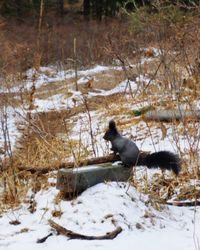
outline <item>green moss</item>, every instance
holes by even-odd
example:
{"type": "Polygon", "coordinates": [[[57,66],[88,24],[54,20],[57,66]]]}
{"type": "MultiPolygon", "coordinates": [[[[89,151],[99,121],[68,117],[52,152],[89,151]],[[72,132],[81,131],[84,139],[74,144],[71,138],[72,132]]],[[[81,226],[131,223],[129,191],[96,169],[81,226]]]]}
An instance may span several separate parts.
{"type": "Polygon", "coordinates": [[[154,110],[154,107],[152,106],[146,106],[144,107],[136,110],[132,110],[131,113],[132,114],[135,116],[140,116],[145,113],[151,110],[154,110]]]}

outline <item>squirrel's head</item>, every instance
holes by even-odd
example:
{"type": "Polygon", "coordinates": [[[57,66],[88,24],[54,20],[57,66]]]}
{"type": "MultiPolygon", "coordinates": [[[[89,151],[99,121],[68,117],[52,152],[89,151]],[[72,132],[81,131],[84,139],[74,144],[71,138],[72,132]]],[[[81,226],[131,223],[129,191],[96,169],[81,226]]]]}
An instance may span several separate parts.
{"type": "Polygon", "coordinates": [[[107,131],[105,133],[103,137],[105,140],[110,141],[111,141],[119,134],[117,128],[116,129],[116,124],[114,120],[111,120],[109,123],[109,127],[107,131]]]}

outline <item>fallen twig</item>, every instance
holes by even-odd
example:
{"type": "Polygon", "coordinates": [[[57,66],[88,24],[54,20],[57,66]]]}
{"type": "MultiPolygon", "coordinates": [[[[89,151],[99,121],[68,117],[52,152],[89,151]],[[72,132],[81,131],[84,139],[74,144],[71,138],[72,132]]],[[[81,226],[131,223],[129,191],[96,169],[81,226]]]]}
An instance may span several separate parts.
{"type": "MultiPolygon", "coordinates": [[[[75,162],[69,162],[59,163],[55,163],[50,166],[39,167],[29,166],[20,165],[16,166],[18,170],[23,171],[29,171],[32,173],[36,173],[34,172],[41,173],[47,173],[51,171],[57,170],[63,168],[70,168],[82,166],[98,164],[112,162],[120,161],[120,159],[119,155],[111,154],[110,155],[93,158],[83,160],[77,163],[75,162]]],[[[145,155],[150,153],[148,152],[142,151],[141,150],[140,155],[145,155]]]]}
{"type": "Polygon", "coordinates": [[[45,173],[63,168],[78,167],[78,166],[89,165],[104,163],[111,162],[120,161],[120,159],[118,155],[110,154],[111,155],[99,157],[83,160],[77,163],[73,162],[68,162],[57,164],[55,163],[54,165],[46,167],[35,167],[29,166],[31,167],[26,166],[22,166],[22,165],[16,167],[21,171],[29,171],[33,173],[35,172],[44,173],[45,173]]]}
{"type": "Polygon", "coordinates": [[[49,237],[53,235],[51,232],[50,234],[49,234],[46,236],[42,238],[37,240],[37,243],[44,243],[49,237]]]}
{"type": "Polygon", "coordinates": [[[200,200],[196,200],[192,201],[167,201],[166,204],[169,205],[173,206],[186,207],[200,206],[200,200]]]}
{"type": "Polygon", "coordinates": [[[121,227],[117,227],[114,231],[106,233],[105,235],[99,236],[87,236],[82,234],[76,233],[61,226],[55,222],[51,220],[49,220],[49,223],[51,227],[55,229],[58,233],[68,237],[71,239],[91,240],[99,240],[114,239],[120,232],[121,234],[122,229],[121,227]]]}

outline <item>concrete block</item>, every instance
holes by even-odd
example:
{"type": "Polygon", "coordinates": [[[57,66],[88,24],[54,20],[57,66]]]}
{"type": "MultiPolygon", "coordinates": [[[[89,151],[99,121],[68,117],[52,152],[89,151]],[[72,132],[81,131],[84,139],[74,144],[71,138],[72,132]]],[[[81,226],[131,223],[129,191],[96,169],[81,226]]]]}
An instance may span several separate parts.
{"type": "Polygon", "coordinates": [[[78,168],[69,168],[61,169],[58,171],[57,178],[57,183],[56,187],[61,191],[66,194],[78,194],[90,187],[99,183],[107,181],[127,181],[129,178],[131,174],[132,168],[128,168],[121,165],[120,164],[104,163],[105,164],[100,164],[80,167],[78,168]]]}

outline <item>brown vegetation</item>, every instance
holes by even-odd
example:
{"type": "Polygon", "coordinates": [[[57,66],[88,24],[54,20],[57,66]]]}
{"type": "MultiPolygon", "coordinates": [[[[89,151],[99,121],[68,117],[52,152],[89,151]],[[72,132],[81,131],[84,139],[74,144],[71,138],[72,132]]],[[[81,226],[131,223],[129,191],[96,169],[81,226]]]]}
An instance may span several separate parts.
{"type": "MultiPolygon", "coordinates": [[[[195,105],[195,101],[200,98],[200,90],[199,86],[200,72],[199,62],[200,58],[200,38],[198,10],[186,13],[183,18],[182,13],[169,9],[167,13],[161,11],[154,15],[150,15],[143,8],[127,17],[122,16],[120,20],[106,20],[101,23],[92,21],[86,23],[78,18],[76,20],[56,18],[47,18],[43,20],[40,36],[39,51],[37,47],[38,29],[36,22],[29,20],[25,23],[17,23],[14,19],[0,21],[1,56],[0,63],[0,72],[4,77],[3,86],[14,86],[24,79],[24,70],[37,66],[34,59],[39,56],[41,65],[57,64],[59,69],[74,68],[74,37],[77,41],[77,52],[78,68],[87,67],[98,63],[109,64],[120,64],[125,68],[120,74],[115,72],[110,76],[99,76],[99,81],[92,80],[85,88],[97,87],[104,89],[111,89],[124,79],[134,79],[139,75],[147,75],[150,80],[149,84],[140,81],[138,92],[130,97],[123,93],[107,97],[96,97],[89,100],[86,107],[84,102],[70,110],[52,111],[45,113],[38,113],[32,117],[26,117],[27,127],[24,131],[24,136],[21,140],[22,147],[16,151],[16,159],[15,164],[41,166],[51,166],[53,159],[60,163],[66,158],[72,156],[78,160],[85,159],[94,153],[82,145],[81,138],[77,141],[58,137],[58,133],[65,133],[67,137],[71,130],[72,124],[67,121],[71,119],[77,121],[75,116],[84,112],[89,114],[92,110],[99,110],[104,112],[101,119],[105,120],[103,116],[111,116],[120,117],[122,111],[126,121],[120,124],[123,129],[135,124],[140,131],[139,122],[143,117],[137,118],[130,115],[128,104],[144,103],[161,108],[179,108],[183,103],[188,110],[192,110],[195,105]],[[135,69],[125,67],[131,64],[140,62],[143,56],[154,59],[150,63],[140,64],[135,69]],[[159,48],[159,56],[155,56],[155,52],[151,47],[159,48]],[[151,86],[151,81],[156,81],[151,86]]],[[[175,120],[170,126],[153,122],[147,122],[142,136],[138,136],[137,140],[144,140],[148,136],[156,138],[152,132],[155,128],[161,130],[163,138],[167,136],[167,132],[170,128],[174,131],[172,135],[178,150],[183,159],[183,173],[179,180],[164,181],[159,175],[155,180],[155,185],[150,184],[144,175],[143,186],[134,179],[132,184],[144,192],[148,192],[155,196],[162,195],[157,188],[162,186],[165,200],[173,195],[172,189],[184,182],[188,183],[190,178],[199,179],[199,164],[198,143],[200,139],[197,131],[199,123],[193,123],[185,120],[178,124],[175,120]],[[189,152],[180,151],[179,138],[185,136],[189,145],[189,152]],[[190,164],[191,168],[186,167],[190,164]]],[[[26,187],[23,182],[24,176],[32,179],[27,172],[23,177],[22,173],[14,172],[9,169],[3,176],[7,187],[3,202],[20,201],[21,195],[25,193],[30,185],[26,187]],[[13,199],[16,195],[18,199],[13,199]]],[[[3,103],[1,100],[0,106],[11,105],[20,105],[20,101],[14,100],[15,94],[3,94],[3,103]]],[[[55,91],[59,91],[55,82],[53,91],[47,87],[37,89],[34,95],[42,97],[51,95],[55,91]]],[[[21,94],[25,101],[29,102],[31,92],[21,94]]]]}

